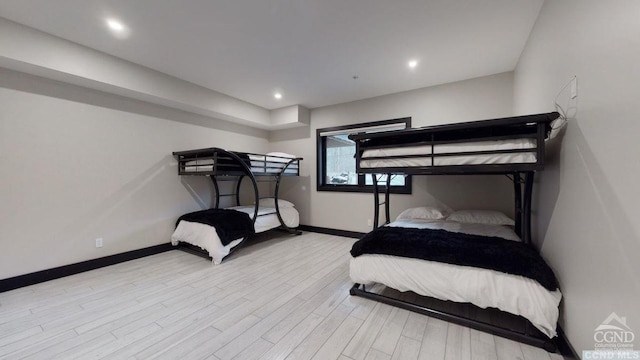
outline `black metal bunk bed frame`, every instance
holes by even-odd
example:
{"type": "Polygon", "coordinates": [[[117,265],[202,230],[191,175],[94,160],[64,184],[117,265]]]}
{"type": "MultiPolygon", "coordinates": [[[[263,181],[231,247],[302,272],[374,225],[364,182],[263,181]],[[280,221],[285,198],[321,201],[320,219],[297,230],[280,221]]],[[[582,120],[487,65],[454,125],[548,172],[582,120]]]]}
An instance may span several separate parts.
{"type": "MultiPolygon", "coordinates": [[[[393,175],[432,175],[485,174],[506,175],[512,180],[514,189],[515,230],[525,243],[533,246],[531,240],[531,211],[534,176],[535,172],[544,168],[544,153],[545,139],[551,128],[551,122],[559,117],[559,112],[539,114],[436,126],[387,132],[350,135],[350,139],[356,141],[356,169],[358,173],[371,174],[374,186],[374,229],[379,226],[380,206],[384,205],[385,224],[390,223],[389,199],[390,181],[393,175]],[[370,160],[389,159],[407,157],[431,157],[431,166],[399,167],[382,167],[362,168],[360,163],[364,150],[408,146],[425,146],[431,146],[430,154],[375,157],[366,157],[370,160]],[[458,152],[454,153],[434,153],[434,147],[439,144],[451,144],[463,142],[512,139],[527,138],[535,139],[536,148],[526,149],[458,152]],[[519,163],[437,166],[434,161],[439,157],[467,155],[534,152],[537,161],[529,163],[519,163]],[[396,141],[382,144],[375,140],[396,136],[396,141]],[[384,184],[380,184],[379,174],[387,175],[384,184]],[[384,201],[379,200],[384,193],[384,201]],[[379,191],[382,185],[385,191],[379,191]]],[[[525,320],[525,328],[523,332],[394,298],[365,290],[365,285],[356,283],[350,290],[351,295],[363,297],[492,334],[542,348],[551,352],[558,350],[555,341],[546,337],[525,320]]]]}
{"type": "MultiPolygon", "coordinates": [[[[221,197],[235,196],[235,205],[240,206],[240,191],[243,180],[247,177],[251,182],[255,200],[252,220],[255,223],[259,216],[259,197],[258,182],[270,182],[275,183],[274,196],[274,205],[277,217],[280,223],[280,228],[291,234],[300,235],[300,231],[286,225],[280,212],[278,197],[282,178],[286,176],[299,176],[299,162],[304,159],[299,157],[293,158],[271,155],[230,151],[215,147],[201,149],[173,152],[173,156],[178,160],[178,175],[185,176],[208,176],[213,183],[215,196],[212,208],[219,209],[221,197]],[[220,193],[219,181],[236,181],[235,192],[231,193],[220,193]],[[259,167],[262,171],[251,171],[259,167]]],[[[239,248],[246,241],[243,241],[232,249],[229,255],[239,248]]]]}

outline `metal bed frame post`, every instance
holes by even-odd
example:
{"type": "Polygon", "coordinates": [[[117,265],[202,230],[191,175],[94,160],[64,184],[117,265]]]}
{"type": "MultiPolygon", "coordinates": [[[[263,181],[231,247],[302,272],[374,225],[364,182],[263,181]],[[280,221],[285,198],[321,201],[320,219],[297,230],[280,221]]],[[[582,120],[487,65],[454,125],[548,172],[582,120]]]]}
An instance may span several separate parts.
{"type": "Polygon", "coordinates": [[[298,158],[289,160],[287,163],[280,171],[276,177],[276,181],[274,193],[274,198],[276,213],[277,217],[280,222],[282,227],[288,232],[292,234],[301,235],[302,233],[300,230],[294,229],[287,226],[282,218],[280,213],[278,197],[281,180],[287,168],[293,163],[298,160],[298,158]]]}
{"type": "Polygon", "coordinates": [[[374,214],[373,229],[376,229],[378,227],[379,219],[379,208],[380,204],[379,191],[376,174],[371,173],[371,176],[373,184],[374,196],[374,214]]]}
{"type": "Polygon", "coordinates": [[[213,171],[213,175],[210,175],[210,179],[211,178],[214,185],[215,193],[216,193],[215,197],[215,201],[214,208],[217,209],[219,208],[220,200],[220,193],[219,188],[216,177],[217,171],[218,158],[218,154],[216,150],[213,155],[213,165],[212,169],[213,171]]]}
{"type": "Polygon", "coordinates": [[[385,187],[386,185],[385,192],[385,203],[384,201],[385,207],[385,224],[389,224],[390,220],[390,186],[391,174],[387,174],[386,182],[385,187]]]}
{"type": "Polygon", "coordinates": [[[519,172],[514,172],[512,175],[512,179],[514,187],[514,207],[515,227],[515,231],[518,236],[522,238],[522,221],[523,217],[522,204],[522,195],[521,176],[519,172]]]}
{"type": "Polygon", "coordinates": [[[214,187],[215,195],[214,205],[213,207],[214,209],[218,209],[219,208],[220,198],[220,192],[218,184],[215,175],[211,175],[209,176],[212,181],[214,187]]]}
{"type": "Polygon", "coordinates": [[[385,205],[385,223],[383,224],[388,224],[390,221],[389,194],[390,194],[390,182],[391,174],[387,174],[386,182],[385,187],[385,201],[380,203],[380,194],[377,176],[377,174],[371,174],[373,184],[374,196],[374,214],[373,229],[378,228],[379,224],[379,209],[380,205],[385,205]]]}
{"type": "Polygon", "coordinates": [[[523,225],[522,223],[523,231],[522,238],[524,242],[530,245],[532,244],[531,229],[531,219],[532,197],[535,171],[530,171],[525,174],[524,190],[523,213],[523,225]]]}
{"type": "Polygon", "coordinates": [[[528,171],[523,173],[519,172],[514,172],[512,175],[512,179],[514,187],[515,232],[521,238],[524,243],[528,244],[532,244],[531,227],[531,219],[532,197],[535,171],[528,171]],[[524,193],[521,191],[524,183],[524,193]]]}

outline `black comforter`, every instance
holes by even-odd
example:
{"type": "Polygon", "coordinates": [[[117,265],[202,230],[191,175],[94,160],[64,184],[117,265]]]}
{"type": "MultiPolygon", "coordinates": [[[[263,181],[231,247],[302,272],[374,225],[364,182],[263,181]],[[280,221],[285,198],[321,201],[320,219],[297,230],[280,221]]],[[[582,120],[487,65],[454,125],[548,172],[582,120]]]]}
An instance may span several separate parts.
{"type": "Polygon", "coordinates": [[[558,288],[557,281],[553,272],[538,253],[529,245],[496,237],[489,237],[451,232],[443,230],[390,227],[381,227],[369,233],[355,243],[352,248],[351,255],[355,257],[365,254],[381,254],[428,260],[458,265],[475,267],[494,270],[510,274],[524,276],[535,280],[552,292],[558,288]]]}
{"type": "Polygon", "coordinates": [[[223,245],[228,245],[231,241],[251,235],[255,233],[254,224],[250,217],[247,213],[229,209],[209,209],[190,213],[183,215],[176,221],[176,227],[181,220],[209,225],[214,227],[223,245]]]}

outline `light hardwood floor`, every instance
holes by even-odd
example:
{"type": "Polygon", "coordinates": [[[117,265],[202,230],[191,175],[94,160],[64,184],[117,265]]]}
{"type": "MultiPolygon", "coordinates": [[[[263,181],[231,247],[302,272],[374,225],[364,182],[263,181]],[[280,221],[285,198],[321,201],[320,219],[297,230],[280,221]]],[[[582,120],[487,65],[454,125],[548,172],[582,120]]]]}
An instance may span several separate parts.
{"type": "Polygon", "coordinates": [[[539,349],[386,305],[347,295],[351,284],[348,274],[349,251],[354,239],[305,232],[302,236],[283,236],[250,244],[220,265],[215,265],[203,258],[180,251],[172,251],[0,294],[0,359],[291,359],[346,360],[369,359],[490,359],[557,360],[562,358],[539,349]]]}

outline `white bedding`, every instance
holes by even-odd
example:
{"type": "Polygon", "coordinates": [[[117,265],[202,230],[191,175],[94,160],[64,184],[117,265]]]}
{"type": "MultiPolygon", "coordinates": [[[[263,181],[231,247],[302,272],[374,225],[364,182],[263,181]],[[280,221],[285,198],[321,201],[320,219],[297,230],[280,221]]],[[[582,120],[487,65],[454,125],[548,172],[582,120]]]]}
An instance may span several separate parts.
{"type": "MultiPolygon", "coordinates": [[[[223,245],[214,227],[208,225],[192,222],[184,221],[180,221],[171,238],[171,244],[176,245],[180,242],[185,242],[199,247],[208,252],[212,259],[213,263],[220,264],[224,257],[228,255],[232,249],[236,246],[243,240],[242,238],[234,240],[227,245],[223,245]]],[[[275,212],[275,208],[264,207],[260,207],[258,212],[259,216],[254,225],[256,233],[263,232],[280,226],[280,223],[275,212]]],[[[295,208],[291,207],[281,208],[280,213],[285,224],[289,227],[297,227],[299,224],[299,213],[295,208]]],[[[254,213],[254,206],[240,206],[230,208],[247,213],[252,217],[254,213]]]]}
{"type": "MultiPolygon", "coordinates": [[[[256,233],[263,232],[280,226],[279,218],[278,220],[275,208],[271,207],[259,207],[258,218],[255,222],[254,225],[256,233]]],[[[289,227],[297,227],[299,224],[299,213],[294,207],[284,207],[280,206],[280,214],[285,224],[289,227]]],[[[255,208],[252,206],[237,206],[228,208],[249,214],[253,218],[255,208]]]]}
{"type": "MultiPolygon", "coordinates": [[[[352,258],[350,264],[350,274],[352,281],[362,284],[380,283],[400,291],[412,291],[422,295],[444,300],[471,303],[482,308],[492,307],[507,312],[525,317],[538,329],[550,338],[555,336],[558,317],[558,308],[561,298],[560,290],[548,291],[536,281],[525,277],[507,274],[491,270],[388,255],[372,255],[368,254],[352,258]]],[[[463,224],[439,220],[433,221],[417,220],[404,220],[391,223],[387,226],[394,226],[442,229],[479,235],[504,237],[513,240],[519,240],[513,231],[506,226],[474,224],[463,224]]]]}
{"type": "MultiPolygon", "coordinates": [[[[432,154],[456,153],[478,151],[513,150],[521,150],[533,149],[537,146],[535,139],[512,139],[508,140],[485,141],[449,144],[441,144],[433,146],[433,153],[431,145],[364,150],[360,164],[361,168],[389,167],[409,167],[432,166],[432,154]],[[423,157],[415,157],[384,159],[366,159],[372,157],[404,156],[427,155],[423,157]]],[[[433,166],[462,165],[496,164],[519,163],[536,163],[536,152],[517,152],[511,153],[472,155],[450,156],[438,156],[433,158],[433,166]]]]}

